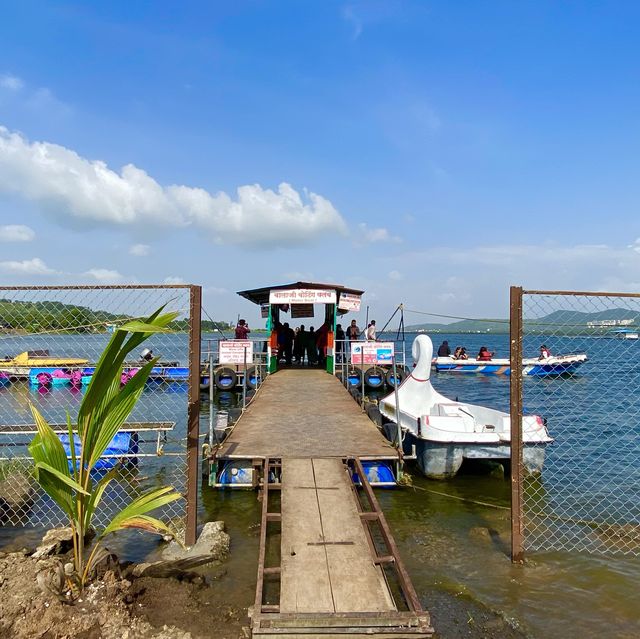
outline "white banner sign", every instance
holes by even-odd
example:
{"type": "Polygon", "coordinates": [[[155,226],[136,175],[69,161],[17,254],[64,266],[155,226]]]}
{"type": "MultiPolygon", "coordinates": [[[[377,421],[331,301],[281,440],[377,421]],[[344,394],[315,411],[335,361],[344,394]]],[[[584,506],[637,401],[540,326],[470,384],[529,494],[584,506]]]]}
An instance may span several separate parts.
{"type": "Polygon", "coordinates": [[[253,346],[254,342],[251,340],[227,340],[219,342],[219,364],[244,364],[245,362],[249,365],[253,363],[253,346]],[[245,349],[246,351],[246,360],[245,359],[245,349]]]}
{"type": "Polygon", "coordinates": [[[336,293],[334,290],[314,289],[287,289],[285,290],[271,290],[269,297],[270,304],[286,304],[307,303],[336,304],[336,293]]]}
{"type": "Polygon", "coordinates": [[[351,363],[355,365],[391,365],[394,352],[394,342],[359,341],[351,342],[351,363]]]}
{"type": "Polygon", "coordinates": [[[338,304],[338,308],[343,310],[359,312],[360,311],[361,303],[361,296],[354,294],[341,292],[338,304]]]}

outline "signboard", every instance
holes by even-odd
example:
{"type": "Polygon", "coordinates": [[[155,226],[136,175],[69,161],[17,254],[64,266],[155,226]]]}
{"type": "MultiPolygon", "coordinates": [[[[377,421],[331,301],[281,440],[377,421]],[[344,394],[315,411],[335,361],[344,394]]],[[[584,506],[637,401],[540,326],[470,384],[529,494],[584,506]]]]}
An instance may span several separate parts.
{"type": "Polygon", "coordinates": [[[341,292],[338,304],[338,308],[343,310],[359,312],[361,305],[361,296],[354,294],[341,292]]]}
{"type": "Polygon", "coordinates": [[[394,352],[394,342],[387,342],[364,341],[360,342],[351,342],[351,364],[356,365],[391,365],[394,352]]]}
{"type": "Polygon", "coordinates": [[[313,304],[293,304],[291,307],[291,319],[300,318],[314,318],[314,313],[313,304]]]}
{"type": "Polygon", "coordinates": [[[260,306],[261,314],[261,318],[268,318],[269,316],[269,308],[270,308],[269,304],[261,304],[260,306]]]}
{"type": "Polygon", "coordinates": [[[227,340],[219,342],[219,364],[244,364],[245,360],[245,348],[246,350],[246,360],[247,364],[253,364],[253,346],[254,342],[251,340],[227,340]]]}
{"type": "Polygon", "coordinates": [[[272,304],[296,304],[303,303],[312,304],[316,303],[327,304],[336,304],[336,293],[334,290],[318,289],[286,289],[284,290],[270,290],[269,301],[272,304]]]}

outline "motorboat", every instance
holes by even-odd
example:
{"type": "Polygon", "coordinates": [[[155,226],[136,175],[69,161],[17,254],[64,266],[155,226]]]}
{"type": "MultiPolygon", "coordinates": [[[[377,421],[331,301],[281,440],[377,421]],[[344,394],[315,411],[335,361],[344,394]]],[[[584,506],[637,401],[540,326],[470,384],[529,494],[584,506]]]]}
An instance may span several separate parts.
{"type": "MultiPolygon", "coordinates": [[[[389,421],[382,425],[386,435],[391,440],[397,440],[398,422],[403,440],[403,449],[408,453],[415,448],[419,468],[429,478],[440,479],[454,476],[460,468],[464,459],[477,459],[503,462],[510,459],[511,426],[509,414],[492,408],[452,400],[437,392],[430,383],[433,346],[431,339],[425,334],[415,337],[412,348],[415,367],[398,388],[396,406],[396,392],[392,393],[379,402],[379,411],[389,421]]],[[[543,468],[546,445],[553,441],[548,432],[545,421],[538,415],[526,415],[522,418],[523,460],[526,471],[531,474],[539,474],[543,468]]]]}
{"type": "MultiPolygon", "coordinates": [[[[523,358],[523,376],[543,376],[550,377],[574,374],[588,359],[585,352],[560,355],[554,355],[544,358],[523,358]]],[[[451,357],[435,357],[432,364],[437,372],[475,373],[489,375],[511,375],[510,359],[493,359],[489,360],[467,359],[455,359],[451,357]]]]}
{"type": "Polygon", "coordinates": [[[619,339],[634,340],[638,340],[640,337],[640,332],[636,329],[627,329],[617,329],[610,332],[610,336],[619,339]]]}
{"type": "Polygon", "coordinates": [[[8,358],[0,359],[0,372],[5,373],[9,378],[16,379],[28,379],[36,369],[39,372],[43,370],[48,371],[60,370],[69,371],[77,370],[88,364],[89,360],[83,358],[52,356],[48,350],[34,350],[32,351],[25,351],[12,358],[8,358]]]}

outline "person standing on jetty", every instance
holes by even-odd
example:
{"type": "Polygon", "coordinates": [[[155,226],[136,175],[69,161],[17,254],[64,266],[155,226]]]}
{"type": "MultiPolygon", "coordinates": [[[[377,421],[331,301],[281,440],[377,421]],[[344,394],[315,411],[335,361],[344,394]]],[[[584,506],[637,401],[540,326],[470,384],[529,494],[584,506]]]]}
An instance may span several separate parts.
{"type": "Polygon", "coordinates": [[[238,323],[235,329],[235,339],[246,340],[250,331],[248,325],[244,319],[239,319],[238,323]]]}
{"type": "Polygon", "coordinates": [[[357,324],[355,319],[353,319],[347,329],[346,337],[350,341],[357,341],[361,333],[361,332],[357,324]]]}
{"type": "Polygon", "coordinates": [[[368,326],[366,332],[366,339],[370,341],[376,341],[377,337],[376,336],[376,324],[375,320],[371,320],[371,321],[368,326]]]}

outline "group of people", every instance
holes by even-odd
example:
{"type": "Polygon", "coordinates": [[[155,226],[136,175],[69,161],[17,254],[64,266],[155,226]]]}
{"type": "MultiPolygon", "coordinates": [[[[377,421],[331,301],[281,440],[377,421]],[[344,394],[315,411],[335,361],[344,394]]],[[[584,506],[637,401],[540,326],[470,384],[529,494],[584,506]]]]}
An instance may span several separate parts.
{"type": "MultiPolygon", "coordinates": [[[[438,357],[451,357],[457,360],[464,360],[469,359],[465,347],[457,346],[452,355],[452,353],[447,340],[444,340],[438,349],[437,353],[438,357]]],[[[485,346],[482,346],[477,354],[475,359],[479,361],[490,361],[495,353],[491,351],[485,346]]],[[[551,350],[544,344],[540,346],[540,352],[539,359],[543,360],[551,357],[551,350]]]]}
{"type": "MultiPolygon", "coordinates": [[[[447,340],[444,340],[438,349],[437,353],[438,357],[451,357],[457,360],[465,360],[469,359],[465,347],[457,346],[452,355],[452,353],[447,340]]],[[[490,361],[495,353],[491,351],[485,346],[482,346],[477,354],[475,359],[481,361],[490,361]]]]}

